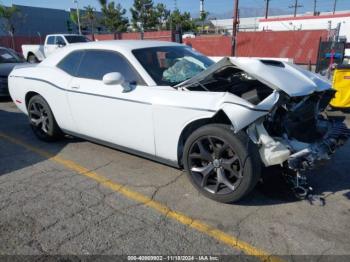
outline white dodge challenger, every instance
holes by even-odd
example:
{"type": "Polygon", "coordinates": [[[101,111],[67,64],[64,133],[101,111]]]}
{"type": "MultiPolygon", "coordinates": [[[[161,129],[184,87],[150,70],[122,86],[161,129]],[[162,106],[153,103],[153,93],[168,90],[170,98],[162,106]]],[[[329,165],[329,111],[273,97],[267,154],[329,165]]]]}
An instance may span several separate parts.
{"type": "Polygon", "coordinates": [[[250,192],[259,180],[262,168],[270,166],[280,166],[282,175],[287,176],[301,195],[306,192],[301,179],[301,172],[329,158],[335,148],[343,144],[349,136],[349,131],[342,121],[330,119],[323,113],[334,93],[329,83],[316,75],[291,64],[277,61],[242,58],[225,58],[216,62],[186,46],[173,43],[149,41],[102,41],[67,46],[37,65],[28,65],[16,67],[9,76],[9,89],[11,97],[21,111],[28,115],[31,126],[36,136],[45,141],[54,141],[66,133],[171,165],[185,169],[192,184],[207,197],[225,203],[237,201],[250,192]]]}

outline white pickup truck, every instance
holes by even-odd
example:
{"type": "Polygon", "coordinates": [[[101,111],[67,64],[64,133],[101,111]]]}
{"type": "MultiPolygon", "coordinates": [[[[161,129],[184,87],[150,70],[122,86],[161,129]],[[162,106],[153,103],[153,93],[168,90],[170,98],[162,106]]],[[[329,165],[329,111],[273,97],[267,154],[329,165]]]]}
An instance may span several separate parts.
{"type": "Polygon", "coordinates": [[[36,63],[42,61],[57,49],[74,43],[89,42],[90,40],[86,37],[82,35],[66,34],[52,34],[46,36],[45,43],[44,45],[22,45],[22,52],[25,59],[30,63],[36,63]]]}

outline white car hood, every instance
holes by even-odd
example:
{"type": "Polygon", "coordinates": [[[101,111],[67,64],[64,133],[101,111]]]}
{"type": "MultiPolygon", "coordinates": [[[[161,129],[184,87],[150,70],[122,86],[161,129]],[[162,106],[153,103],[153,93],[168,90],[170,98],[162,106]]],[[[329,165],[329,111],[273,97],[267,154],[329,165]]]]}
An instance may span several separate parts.
{"type": "Polygon", "coordinates": [[[282,90],[290,96],[304,96],[319,91],[323,91],[331,88],[331,84],[327,80],[316,74],[308,71],[300,67],[290,63],[273,60],[263,60],[248,58],[231,58],[225,57],[211,67],[192,78],[178,85],[178,87],[185,87],[195,83],[197,83],[221,68],[234,65],[236,67],[244,71],[256,79],[268,86],[276,90],[282,90]]]}

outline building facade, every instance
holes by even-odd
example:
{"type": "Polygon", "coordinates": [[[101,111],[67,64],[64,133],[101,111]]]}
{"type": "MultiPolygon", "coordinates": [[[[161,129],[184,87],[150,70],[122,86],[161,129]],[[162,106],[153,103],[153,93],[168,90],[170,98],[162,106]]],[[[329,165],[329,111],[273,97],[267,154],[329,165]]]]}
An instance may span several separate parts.
{"type": "MultiPolygon", "coordinates": [[[[277,16],[272,16],[267,19],[262,17],[250,18],[240,18],[239,29],[241,31],[284,31],[307,30],[323,30],[336,29],[339,23],[340,25],[340,37],[345,38],[350,42],[350,10],[334,13],[321,13],[317,16],[314,16],[308,13],[294,17],[289,15],[277,16]]],[[[229,33],[232,33],[233,23],[233,19],[222,19],[220,20],[212,20],[211,23],[220,30],[223,30],[229,33]]]]}
{"type": "MultiPolygon", "coordinates": [[[[15,28],[15,36],[39,36],[43,38],[48,34],[63,33],[78,33],[78,26],[71,21],[70,16],[70,12],[76,12],[76,9],[64,10],[47,8],[35,7],[19,5],[15,5],[19,10],[19,14],[17,19],[16,17],[15,28]]],[[[95,32],[105,32],[104,28],[98,22],[102,15],[100,12],[96,12],[95,32]]],[[[86,26],[82,23],[83,33],[89,34],[91,30],[88,26],[86,26]]],[[[0,26],[0,36],[6,36],[10,33],[5,31],[3,26],[0,26]]],[[[79,10],[82,17],[84,16],[84,10],[79,10]]],[[[1,19],[0,23],[2,23],[1,19]]]]}
{"type": "Polygon", "coordinates": [[[323,13],[317,16],[315,16],[308,14],[302,15],[295,17],[285,16],[275,17],[271,17],[267,19],[259,19],[259,31],[277,31],[300,30],[322,30],[337,29],[338,25],[340,25],[339,37],[345,38],[350,42],[350,11],[346,11],[344,12],[337,12],[336,14],[328,13],[323,13]]]}

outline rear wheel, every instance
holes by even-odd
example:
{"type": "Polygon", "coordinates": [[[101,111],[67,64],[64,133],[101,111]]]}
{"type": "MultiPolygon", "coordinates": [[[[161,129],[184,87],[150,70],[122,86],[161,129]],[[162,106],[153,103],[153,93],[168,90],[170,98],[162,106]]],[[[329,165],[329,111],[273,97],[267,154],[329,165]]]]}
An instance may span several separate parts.
{"type": "Polygon", "coordinates": [[[28,104],[28,114],[30,122],[31,127],[34,133],[39,139],[47,142],[54,141],[60,138],[63,134],[59,127],[49,106],[45,99],[39,95],[34,95],[30,100],[28,104]]]}
{"type": "Polygon", "coordinates": [[[214,200],[225,203],[231,203],[239,200],[252,190],[260,178],[261,164],[257,149],[244,132],[235,135],[228,125],[224,125],[212,124],[204,126],[195,131],[190,136],[185,143],[183,163],[189,178],[193,185],[204,195],[214,200]]]}
{"type": "Polygon", "coordinates": [[[28,62],[34,64],[34,63],[38,63],[39,62],[35,55],[34,54],[30,54],[27,59],[28,62]]]}

